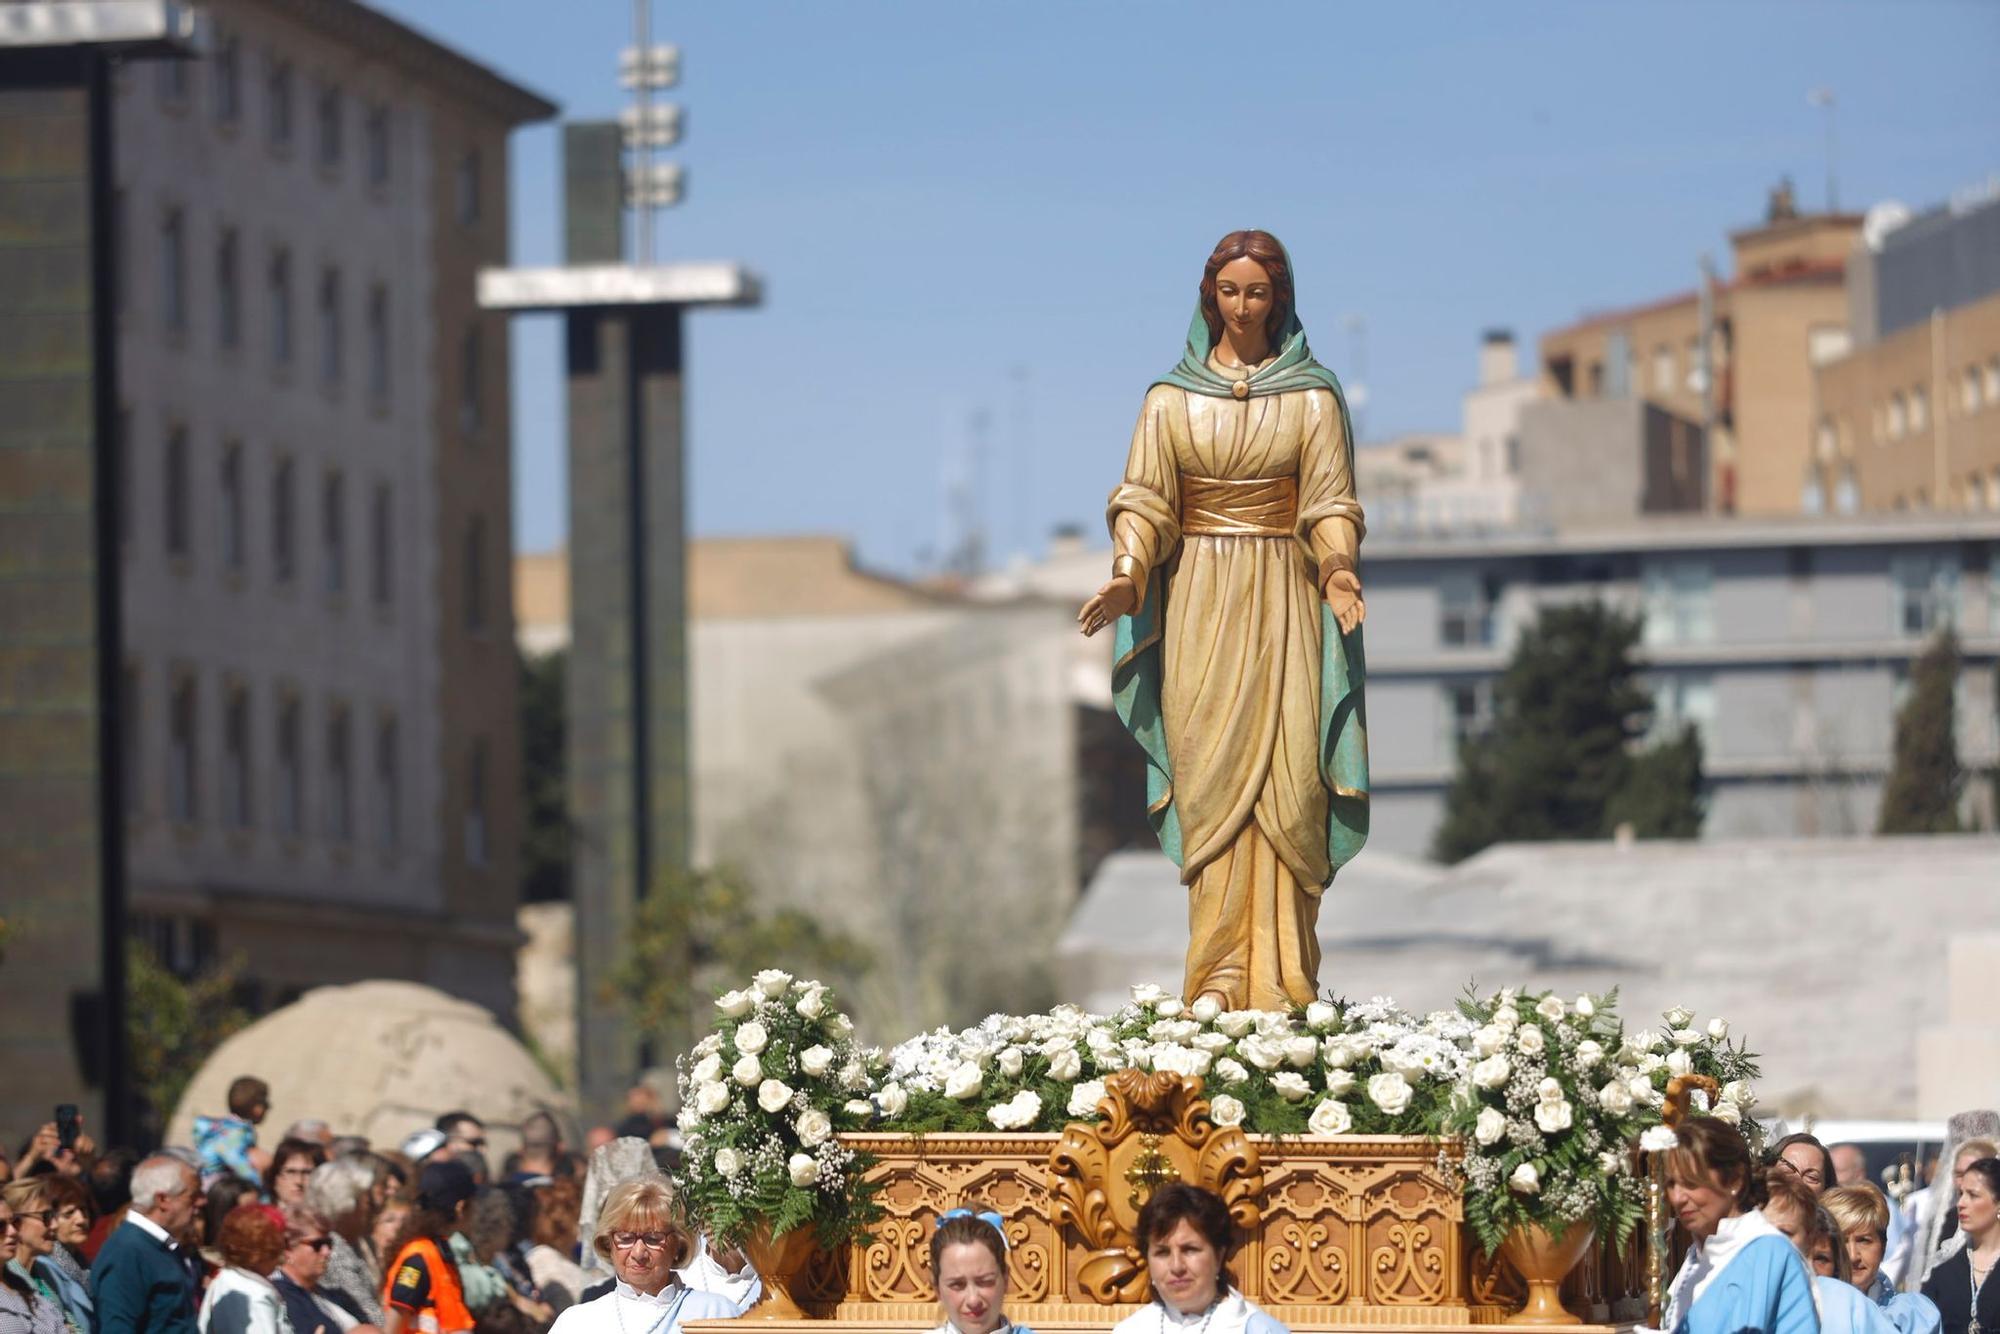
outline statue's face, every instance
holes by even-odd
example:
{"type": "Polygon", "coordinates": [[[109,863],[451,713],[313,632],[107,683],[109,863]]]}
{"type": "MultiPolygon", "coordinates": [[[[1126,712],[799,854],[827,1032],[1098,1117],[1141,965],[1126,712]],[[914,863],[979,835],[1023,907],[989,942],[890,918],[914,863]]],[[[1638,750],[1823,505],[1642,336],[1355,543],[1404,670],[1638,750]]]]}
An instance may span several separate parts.
{"type": "Polygon", "coordinates": [[[1217,272],[1215,283],[1217,307],[1228,330],[1237,337],[1253,337],[1263,331],[1270,316],[1274,300],[1273,284],[1268,272],[1255,260],[1246,256],[1230,261],[1217,272]]]}

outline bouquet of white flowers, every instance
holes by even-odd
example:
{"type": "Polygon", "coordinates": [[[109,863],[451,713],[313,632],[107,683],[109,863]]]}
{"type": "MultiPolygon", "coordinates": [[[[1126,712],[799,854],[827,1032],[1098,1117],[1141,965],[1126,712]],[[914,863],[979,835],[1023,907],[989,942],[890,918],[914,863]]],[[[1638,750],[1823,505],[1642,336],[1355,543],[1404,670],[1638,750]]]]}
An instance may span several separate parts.
{"type": "Polygon", "coordinates": [[[757,973],[750,986],[719,997],[716,1028],[678,1062],[684,1148],[676,1184],[692,1217],[717,1243],[734,1246],[761,1227],[774,1237],[811,1224],[824,1247],[839,1247],[860,1235],[878,1215],[871,1185],[862,1179],[869,1163],[839,1142],[837,1131],[867,1127],[875,1119],[874,1088],[882,1054],[856,1046],[852,1022],[836,1008],[829,988],[774,969],[757,973]]]}

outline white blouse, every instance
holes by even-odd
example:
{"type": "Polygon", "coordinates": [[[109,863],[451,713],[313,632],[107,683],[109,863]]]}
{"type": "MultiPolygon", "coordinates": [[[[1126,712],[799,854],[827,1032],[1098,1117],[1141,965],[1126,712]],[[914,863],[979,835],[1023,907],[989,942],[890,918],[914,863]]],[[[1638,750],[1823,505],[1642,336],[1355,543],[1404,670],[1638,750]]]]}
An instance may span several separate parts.
{"type": "Polygon", "coordinates": [[[657,1294],[647,1296],[620,1279],[612,1292],[586,1303],[570,1306],[558,1316],[549,1334],[680,1334],[683,1321],[736,1318],[740,1313],[737,1306],[719,1294],[691,1290],[678,1282],[671,1282],[657,1294]]]}

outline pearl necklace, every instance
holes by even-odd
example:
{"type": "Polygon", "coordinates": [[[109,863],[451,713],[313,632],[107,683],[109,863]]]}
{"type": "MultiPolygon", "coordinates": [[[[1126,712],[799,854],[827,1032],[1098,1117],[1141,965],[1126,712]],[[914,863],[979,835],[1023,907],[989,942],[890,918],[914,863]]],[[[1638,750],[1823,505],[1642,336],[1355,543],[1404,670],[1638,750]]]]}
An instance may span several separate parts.
{"type": "MultiPolygon", "coordinates": [[[[1205,1334],[1210,1322],[1222,1303],[1223,1297],[1219,1294],[1204,1313],[1199,1325],[1195,1327],[1195,1334],[1205,1334]]],[[[1166,1303],[1161,1301],[1158,1308],[1158,1319],[1160,1334],[1166,1334],[1167,1328],[1166,1314],[1167,1310],[1166,1303]]],[[[1186,1328],[1182,1322],[1176,1321],[1176,1327],[1186,1328]]]]}

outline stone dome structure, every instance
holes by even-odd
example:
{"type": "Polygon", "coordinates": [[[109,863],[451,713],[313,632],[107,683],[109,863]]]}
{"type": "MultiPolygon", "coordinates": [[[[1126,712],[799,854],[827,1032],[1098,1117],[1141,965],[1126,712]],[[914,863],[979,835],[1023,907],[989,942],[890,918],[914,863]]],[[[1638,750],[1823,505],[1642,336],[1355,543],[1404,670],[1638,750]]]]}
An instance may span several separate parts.
{"type": "Polygon", "coordinates": [[[238,1076],[255,1075],[271,1086],[271,1105],[258,1142],[269,1149],[298,1118],[324,1119],[336,1134],[363,1134],[375,1148],[394,1149],[406,1135],[454,1108],[470,1111],[488,1125],[488,1161],[497,1176],[504,1156],[519,1146],[519,1124],[538,1109],[555,1114],[568,1144],[578,1144],[572,1103],[519,1040],[485,1008],[427,986],[405,981],[376,980],[319,988],[257,1021],[220,1045],[189,1084],[167,1128],[169,1144],[189,1144],[195,1115],[224,1113],[229,1084],[238,1076]]]}

